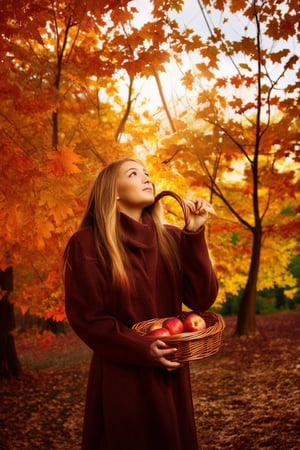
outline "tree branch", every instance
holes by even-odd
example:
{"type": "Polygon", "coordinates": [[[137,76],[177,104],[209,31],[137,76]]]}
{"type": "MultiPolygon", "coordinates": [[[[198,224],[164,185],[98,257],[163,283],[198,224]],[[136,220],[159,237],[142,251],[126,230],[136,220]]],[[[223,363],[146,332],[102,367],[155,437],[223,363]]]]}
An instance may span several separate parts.
{"type": "Polygon", "coordinates": [[[170,125],[172,131],[174,134],[177,130],[173,120],[166,101],[161,83],[159,76],[159,74],[153,65],[151,65],[151,66],[156,83],[159,91],[160,97],[170,125]]]}
{"type": "Polygon", "coordinates": [[[115,134],[115,141],[118,142],[120,141],[122,133],[123,133],[127,119],[128,119],[130,113],[132,102],[132,94],[133,86],[134,76],[129,75],[129,83],[128,90],[127,103],[125,111],[117,130],[115,134]]]}

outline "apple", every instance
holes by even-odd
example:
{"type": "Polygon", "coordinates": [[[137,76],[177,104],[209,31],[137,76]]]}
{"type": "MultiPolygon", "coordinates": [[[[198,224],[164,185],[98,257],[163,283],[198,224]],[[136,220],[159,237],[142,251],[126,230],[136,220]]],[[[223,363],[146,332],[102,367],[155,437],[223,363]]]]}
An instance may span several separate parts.
{"type": "Polygon", "coordinates": [[[163,327],[168,329],[169,330],[171,335],[179,334],[183,332],[184,332],[184,327],[183,323],[179,318],[175,317],[170,317],[172,318],[168,318],[163,321],[163,327]]]}
{"type": "Polygon", "coordinates": [[[171,334],[169,330],[167,328],[161,327],[162,328],[157,328],[153,330],[149,331],[148,331],[147,335],[150,336],[163,337],[170,336],[171,334]]]}
{"type": "Polygon", "coordinates": [[[156,329],[164,327],[163,326],[163,320],[157,320],[151,324],[148,330],[149,331],[147,332],[152,331],[156,329]]]}
{"type": "Polygon", "coordinates": [[[206,324],[205,320],[198,314],[192,312],[187,314],[187,315],[183,321],[184,331],[186,332],[190,332],[201,331],[205,329],[206,329],[206,324]]]}

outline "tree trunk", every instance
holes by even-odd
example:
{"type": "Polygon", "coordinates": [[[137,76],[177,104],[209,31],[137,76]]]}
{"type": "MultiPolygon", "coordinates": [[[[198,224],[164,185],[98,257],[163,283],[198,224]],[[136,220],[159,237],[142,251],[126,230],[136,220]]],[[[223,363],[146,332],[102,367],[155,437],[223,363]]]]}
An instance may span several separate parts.
{"type": "Polygon", "coordinates": [[[244,335],[248,335],[256,333],[256,307],[257,285],[260,258],[261,246],[261,230],[254,230],[253,237],[253,244],[251,260],[247,283],[241,301],[239,309],[235,334],[239,336],[244,335]]]}
{"type": "Polygon", "coordinates": [[[59,143],[58,134],[59,127],[58,124],[58,110],[57,110],[52,113],[52,149],[57,151],[59,143]]]}
{"type": "Polygon", "coordinates": [[[5,293],[0,300],[0,377],[10,378],[11,377],[18,377],[21,370],[21,366],[17,354],[15,346],[14,338],[11,332],[15,327],[14,305],[9,300],[9,294],[13,289],[13,270],[11,266],[4,271],[0,270],[0,287],[5,293]]]}

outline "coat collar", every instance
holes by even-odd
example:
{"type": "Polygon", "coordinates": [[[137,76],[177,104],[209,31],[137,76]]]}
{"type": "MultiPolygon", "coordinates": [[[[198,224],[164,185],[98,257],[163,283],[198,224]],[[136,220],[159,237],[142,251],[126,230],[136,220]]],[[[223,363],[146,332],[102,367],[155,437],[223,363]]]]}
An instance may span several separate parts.
{"type": "Polygon", "coordinates": [[[155,229],[152,217],[148,212],[144,212],[142,218],[142,223],[140,223],[123,213],[120,213],[120,221],[122,233],[122,238],[126,245],[135,247],[144,248],[150,248],[154,247],[156,240],[155,233],[155,229]]]}

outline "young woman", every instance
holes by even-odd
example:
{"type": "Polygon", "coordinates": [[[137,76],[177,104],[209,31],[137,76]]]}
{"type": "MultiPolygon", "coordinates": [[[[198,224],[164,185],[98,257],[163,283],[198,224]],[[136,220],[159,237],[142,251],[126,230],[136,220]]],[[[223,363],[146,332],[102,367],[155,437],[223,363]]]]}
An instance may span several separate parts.
{"type": "Polygon", "coordinates": [[[205,311],[212,305],[217,295],[218,285],[205,240],[203,225],[213,211],[212,207],[201,200],[187,202],[190,212],[190,223],[185,230],[161,223],[158,203],[154,203],[154,188],[147,172],[141,164],[131,158],[113,162],[100,172],[94,184],[80,228],[70,239],[65,252],[65,297],[67,317],[75,332],[93,351],[87,390],[82,450],[194,450],[198,449],[195,426],[188,365],[172,361],[172,356],[177,353],[175,348],[169,348],[159,339],[151,342],[131,329],[134,323],[157,317],[177,316],[181,311],[183,303],[193,310],[205,311]]]}

